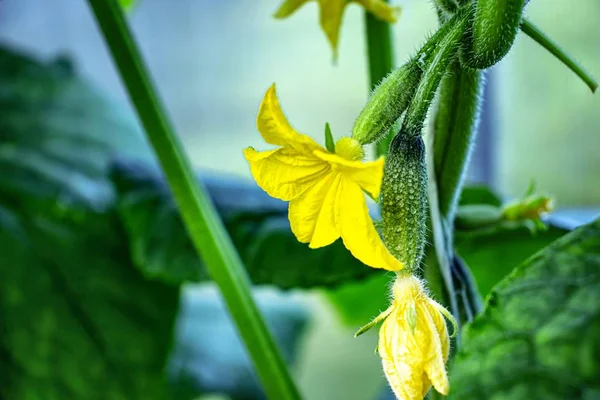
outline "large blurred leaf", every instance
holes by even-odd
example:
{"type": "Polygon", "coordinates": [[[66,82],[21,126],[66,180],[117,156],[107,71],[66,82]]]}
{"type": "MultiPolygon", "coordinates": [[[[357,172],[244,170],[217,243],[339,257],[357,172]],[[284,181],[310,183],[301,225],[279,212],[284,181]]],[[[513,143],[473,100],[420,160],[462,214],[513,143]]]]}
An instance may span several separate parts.
{"type": "Polygon", "coordinates": [[[550,225],[548,230],[532,234],[527,228],[523,227],[508,229],[500,229],[490,232],[473,235],[460,234],[458,231],[456,235],[455,246],[458,253],[466,262],[475,278],[480,293],[484,296],[490,291],[492,287],[513,270],[514,267],[520,264],[529,257],[566,233],[566,230],[550,225]]]}
{"type": "Polygon", "coordinates": [[[46,64],[35,62],[8,49],[0,47],[0,140],[0,204],[12,201],[22,207],[41,198],[52,198],[59,202],[82,198],[96,207],[105,208],[112,200],[112,188],[108,179],[107,168],[114,149],[118,147],[123,154],[141,156],[149,154],[132,119],[125,116],[120,108],[110,104],[76,76],[70,63],[62,58],[46,64]]]}
{"type": "Polygon", "coordinates": [[[466,327],[461,350],[455,360],[452,370],[451,398],[464,400],[475,399],[595,399],[600,397],[600,291],[600,219],[570,233],[529,259],[493,289],[487,301],[484,312],[466,327]]]}
{"type": "Polygon", "coordinates": [[[5,224],[0,227],[0,338],[0,398],[9,400],[118,399],[164,399],[164,371],[169,351],[178,298],[178,287],[146,280],[128,260],[126,248],[121,245],[125,239],[112,215],[82,213],[65,216],[61,211],[49,208],[41,216],[14,216],[12,228],[5,224]]]}
{"type": "Polygon", "coordinates": [[[163,399],[165,394],[164,374],[179,297],[179,287],[147,280],[130,261],[126,239],[117,217],[110,209],[113,198],[112,186],[107,173],[112,148],[117,145],[134,145],[143,152],[143,144],[135,134],[135,127],[120,115],[119,108],[107,103],[75,75],[68,62],[61,60],[43,65],[4,49],[0,50],[0,221],[0,398],[13,400],[92,399],[163,399]]]}
{"type": "Polygon", "coordinates": [[[389,306],[390,290],[390,286],[394,276],[392,273],[378,273],[361,281],[345,283],[339,287],[330,289],[326,291],[326,296],[338,312],[343,323],[350,326],[361,326],[375,317],[389,306]]]}
{"type": "MultiPolygon", "coordinates": [[[[340,241],[321,249],[311,251],[306,244],[299,243],[292,234],[287,216],[287,204],[268,196],[252,182],[238,180],[233,178],[205,176],[201,179],[221,216],[255,284],[272,284],[282,288],[325,286],[337,285],[342,282],[362,279],[374,271],[353,258],[340,241]]],[[[118,191],[118,208],[131,242],[132,259],[148,276],[159,277],[168,281],[179,282],[183,280],[200,281],[208,279],[206,271],[194,252],[169,192],[158,172],[146,165],[129,162],[115,164],[113,179],[118,191]]]]}
{"type": "Polygon", "coordinates": [[[460,198],[459,204],[460,206],[471,205],[487,205],[499,207],[502,203],[502,200],[499,195],[492,190],[486,185],[471,185],[463,188],[460,198]]]}

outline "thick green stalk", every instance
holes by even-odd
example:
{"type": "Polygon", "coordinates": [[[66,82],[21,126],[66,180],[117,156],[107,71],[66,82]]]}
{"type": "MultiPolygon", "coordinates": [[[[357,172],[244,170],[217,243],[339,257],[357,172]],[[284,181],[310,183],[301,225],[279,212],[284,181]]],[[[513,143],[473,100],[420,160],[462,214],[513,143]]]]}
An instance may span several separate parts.
{"type": "Polygon", "coordinates": [[[251,294],[249,279],[236,251],[207,195],[197,184],[189,162],[152,85],[145,66],[119,6],[116,0],[88,0],[130,97],[168,181],[186,226],[198,253],[218,286],[247,349],[269,398],[291,400],[300,398],[283,360],[268,330],[251,294]]]}
{"type": "Polygon", "coordinates": [[[449,72],[442,81],[435,119],[434,155],[435,169],[438,185],[440,213],[447,220],[449,225],[453,223],[455,209],[459,198],[476,134],[483,76],[483,71],[465,68],[456,60],[451,67],[449,72]]]}
{"type": "MultiPolygon", "coordinates": [[[[386,76],[393,70],[394,66],[393,44],[390,24],[377,18],[365,10],[365,19],[369,73],[370,81],[370,89],[373,90],[382,80],[386,76]]],[[[392,135],[388,135],[380,140],[376,145],[377,156],[383,155],[387,154],[392,137],[392,135]]]]}
{"type": "MultiPolygon", "coordinates": [[[[428,258],[427,269],[424,275],[434,284],[434,288],[450,309],[460,326],[461,322],[461,309],[452,273],[452,265],[454,257],[452,224],[448,224],[448,219],[444,217],[440,211],[440,182],[436,170],[436,160],[439,156],[438,152],[445,151],[444,146],[436,145],[434,141],[438,139],[438,127],[443,126],[441,135],[446,141],[449,137],[451,132],[450,124],[454,119],[449,110],[442,119],[436,118],[436,123],[429,124],[430,132],[428,136],[426,164],[428,177],[428,194],[430,213],[431,228],[435,258],[431,253],[428,258]]],[[[444,97],[446,93],[454,93],[455,86],[448,87],[448,62],[446,68],[441,73],[447,77],[442,80],[440,92],[440,98],[444,97]]],[[[461,20],[460,25],[466,24],[471,10],[465,6],[453,19],[463,12],[466,18],[461,20]]],[[[422,91],[422,96],[430,102],[432,98],[430,87],[422,91]]],[[[424,116],[428,110],[417,109],[412,111],[413,115],[424,116]]],[[[461,334],[459,329],[455,338],[456,347],[460,344],[461,334]]],[[[441,77],[437,79],[441,70],[437,69],[434,80],[440,85],[441,77]]],[[[452,62],[452,67],[460,63],[456,57],[452,62]]],[[[440,22],[446,27],[449,22],[444,22],[442,17],[440,22]]],[[[412,125],[416,125],[419,119],[415,119],[412,125]]],[[[451,77],[454,69],[450,68],[451,77]]],[[[422,128],[417,125],[419,132],[422,128]]],[[[438,89],[436,85],[433,93],[438,89]]],[[[455,105],[460,109],[460,104],[455,105]]],[[[444,51],[440,48],[439,53],[444,51]]]]}
{"type": "Polygon", "coordinates": [[[463,36],[468,18],[468,9],[464,9],[451,20],[443,25],[449,26],[449,30],[443,38],[438,44],[434,54],[426,70],[416,91],[412,102],[406,112],[405,119],[403,123],[403,133],[410,135],[420,135],[423,127],[426,116],[432,101],[443,77],[452,61],[455,57],[459,48],[459,43],[463,36]]]}
{"type": "MultiPolygon", "coordinates": [[[[429,279],[435,282],[441,281],[437,277],[439,272],[445,293],[442,299],[447,300],[447,305],[458,322],[460,327],[460,313],[451,270],[451,264],[453,256],[453,251],[451,243],[448,239],[452,236],[451,229],[445,222],[439,211],[439,200],[437,180],[435,174],[433,147],[432,139],[435,133],[431,132],[426,138],[428,139],[426,155],[426,165],[428,178],[428,195],[433,246],[436,255],[437,263],[431,263],[427,265],[429,271],[424,275],[429,279]]],[[[460,343],[461,332],[459,328],[455,340],[456,344],[460,343]]],[[[433,124],[430,124],[430,129],[433,129],[433,124]]]]}
{"type": "MultiPolygon", "coordinates": [[[[449,299],[456,317],[460,324],[467,322],[479,311],[477,290],[466,265],[460,263],[461,271],[456,270],[457,260],[454,254],[453,237],[454,215],[457,202],[461,192],[476,133],[483,76],[483,71],[463,68],[457,58],[442,81],[431,135],[433,155],[429,159],[428,165],[430,176],[430,197],[432,220],[432,228],[440,273],[443,279],[446,293],[443,297],[449,299]]],[[[457,337],[457,345],[461,338],[457,337]]]]}
{"type": "Polygon", "coordinates": [[[555,42],[531,22],[526,19],[523,19],[520,26],[521,30],[527,35],[547,50],[562,62],[578,76],[582,79],[591,90],[593,93],[598,87],[598,83],[592,75],[555,42]]]}

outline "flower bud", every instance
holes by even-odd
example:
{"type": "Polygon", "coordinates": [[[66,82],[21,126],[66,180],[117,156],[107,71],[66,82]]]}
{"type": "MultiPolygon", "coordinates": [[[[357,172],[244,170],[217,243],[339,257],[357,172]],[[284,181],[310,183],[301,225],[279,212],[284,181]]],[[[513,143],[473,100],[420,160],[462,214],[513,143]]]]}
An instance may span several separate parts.
{"type": "Polygon", "coordinates": [[[471,68],[486,69],[500,61],[508,52],[513,44],[520,25],[523,9],[525,5],[524,0],[478,0],[470,32],[466,35],[465,39],[462,62],[471,68]]]}
{"type": "Polygon", "coordinates": [[[542,220],[542,217],[553,209],[553,201],[551,197],[541,194],[535,192],[535,186],[532,184],[524,198],[521,199],[504,206],[502,212],[502,216],[507,220],[522,223],[534,233],[538,231],[545,231],[547,227],[542,220]]]}
{"type": "Polygon", "coordinates": [[[409,136],[400,132],[393,140],[385,163],[381,194],[382,230],[384,241],[391,254],[405,264],[408,270],[414,270],[419,267],[423,254],[426,239],[427,213],[427,180],[425,160],[425,146],[421,136],[409,136]]]}
{"type": "Polygon", "coordinates": [[[377,141],[386,135],[408,106],[420,81],[422,71],[416,61],[410,61],[392,72],[374,89],[367,103],[360,113],[355,122],[352,132],[352,137],[364,145],[377,141]]]}

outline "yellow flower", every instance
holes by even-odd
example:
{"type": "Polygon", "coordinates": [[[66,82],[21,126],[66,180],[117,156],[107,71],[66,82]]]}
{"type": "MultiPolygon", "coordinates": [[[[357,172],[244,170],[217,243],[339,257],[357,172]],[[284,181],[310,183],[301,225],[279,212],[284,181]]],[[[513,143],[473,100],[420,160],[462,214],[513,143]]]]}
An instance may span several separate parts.
{"type": "Polygon", "coordinates": [[[250,165],[251,172],[258,185],[271,196],[290,202],[288,213],[292,231],[300,242],[309,244],[312,249],[329,245],[341,237],[344,244],[354,256],[368,266],[400,271],[405,266],[391,255],[383,243],[370,218],[363,189],[376,199],[379,195],[383,172],[383,159],[371,162],[361,162],[364,155],[363,148],[356,140],[346,137],[340,139],[335,145],[335,153],[331,153],[308,136],[299,133],[291,127],[280,108],[274,84],[266,93],[260,107],[257,119],[257,128],[266,142],[281,147],[268,151],[259,152],[247,147],[243,152],[250,165]]]}
{"type": "Polygon", "coordinates": [[[456,328],[455,321],[449,312],[442,306],[427,296],[422,283],[418,278],[408,274],[399,274],[393,288],[393,302],[390,307],[357,333],[358,336],[380,321],[385,319],[380,329],[378,349],[382,362],[385,375],[397,398],[403,400],[422,400],[432,385],[440,393],[446,395],[449,389],[448,379],[445,367],[449,351],[449,336],[444,317],[448,318],[456,328]]]}
{"type": "MultiPolygon", "coordinates": [[[[363,6],[366,10],[380,19],[387,22],[392,23],[396,22],[399,12],[399,7],[392,7],[383,0],[317,0],[320,8],[320,24],[328,39],[334,52],[334,58],[336,58],[339,33],[345,7],[351,2],[356,2],[363,6]]],[[[285,0],[276,12],[274,16],[279,19],[286,18],[310,0],[285,0]]]]}

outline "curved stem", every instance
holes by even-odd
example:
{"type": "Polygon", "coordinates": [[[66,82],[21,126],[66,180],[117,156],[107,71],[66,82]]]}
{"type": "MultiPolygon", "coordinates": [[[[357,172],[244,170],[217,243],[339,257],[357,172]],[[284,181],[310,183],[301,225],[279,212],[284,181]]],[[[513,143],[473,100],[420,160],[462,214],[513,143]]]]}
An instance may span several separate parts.
{"type": "Polygon", "coordinates": [[[403,122],[403,133],[413,135],[420,135],[430,106],[442,79],[452,61],[456,56],[459,47],[459,43],[464,33],[470,8],[465,7],[443,25],[438,32],[445,31],[445,34],[441,40],[435,44],[435,49],[431,50],[432,54],[427,54],[432,59],[427,63],[426,69],[412,101],[406,112],[405,118],[403,122]]]}
{"type": "Polygon", "coordinates": [[[202,188],[196,183],[190,164],[153,87],[142,58],[130,32],[121,10],[116,0],[88,0],[130,97],[167,179],[195,248],[218,286],[259,375],[268,397],[274,399],[296,400],[300,397],[281,356],[252,296],[248,277],[239,257],[210,200],[202,188]]]}
{"type": "Polygon", "coordinates": [[[598,87],[598,83],[592,75],[555,42],[531,22],[526,19],[523,19],[520,26],[522,31],[560,60],[564,64],[583,80],[593,93],[595,92],[598,87]]]}

